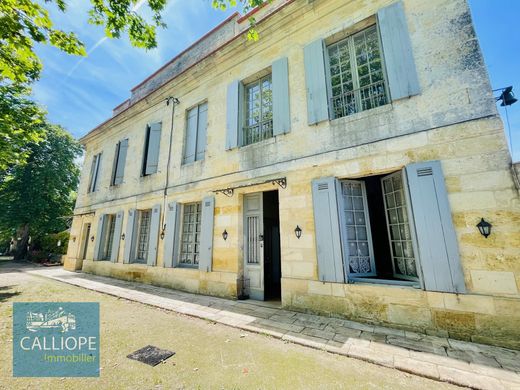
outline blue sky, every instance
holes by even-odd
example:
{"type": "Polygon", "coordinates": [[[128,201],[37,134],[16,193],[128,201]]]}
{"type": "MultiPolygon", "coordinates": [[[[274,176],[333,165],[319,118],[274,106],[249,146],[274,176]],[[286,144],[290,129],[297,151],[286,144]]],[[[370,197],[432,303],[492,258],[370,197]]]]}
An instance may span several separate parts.
{"type": "MultiPolygon", "coordinates": [[[[150,51],[133,48],[126,38],[118,40],[103,40],[103,29],[87,24],[87,12],[90,2],[86,0],[71,0],[68,12],[64,14],[52,8],[50,12],[56,25],[62,29],[75,31],[91,51],[88,57],[84,59],[68,55],[48,46],[41,46],[36,49],[43,60],[44,68],[41,79],[34,87],[34,98],[48,109],[50,120],[62,125],[78,138],[110,117],[113,108],[129,97],[130,89],[231,14],[230,10],[224,12],[211,9],[211,0],[170,0],[163,17],[169,28],[158,31],[158,48],[150,51]]],[[[520,0],[469,0],[474,22],[494,89],[512,84],[520,97],[520,35],[517,24],[520,11],[520,0]]],[[[520,161],[520,102],[508,108],[511,127],[514,159],[520,161]]],[[[505,120],[504,109],[499,107],[500,112],[505,120]]]]}

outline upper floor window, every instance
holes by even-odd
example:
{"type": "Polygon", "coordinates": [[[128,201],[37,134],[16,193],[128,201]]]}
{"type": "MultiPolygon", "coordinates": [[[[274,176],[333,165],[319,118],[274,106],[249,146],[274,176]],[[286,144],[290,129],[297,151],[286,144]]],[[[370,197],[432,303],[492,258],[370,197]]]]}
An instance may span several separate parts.
{"type": "Polygon", "coordinates": [[[125,139],[117,143],[114,161],[112,180],[112,185],[118,185],[123,183],[124,174],[128,144],[128,139],[125,139]]]}
{"type": "Polygon", "coordinates": [[[186,138],[183,161],[183,164],[185,164],[204,159],[205,155],[207,128],[207,113],[208,107],[207,103],[202,103],[188,111],[187,115],[186,134],[186,138]]]}
{"type": "Polygon", "coordinates": [[[387,104],[389,102],[378,33],[375,25],[327,47],[330,77],[329,83],[330,89],[330,104],[331,114],[333,119],[342,117],[387,104]]]}
{"type": "Polygon", "coordinates": [[[245,121],[243,129],[243,145],[247,145],[261,141],[273,137],[273,109],[272,78],[270,74],[256,81],[245,86],[245,121]]]}
{"type": "Polygon", "coordinates": [[[92,162],[89,181],[88,192],[95,192],[98,188],[98,179],[100,170],[102,153],[101,153],[94,155],[92,162]]]}
{"type": "Polygon", "coordinates": [[[153,174],[157,172],[158,168],[161,134],[161,129],[162,125],[159,121],[159,123],[153,123],[147,126],[143,163],[142,176],[145,176],[153,174]]]}

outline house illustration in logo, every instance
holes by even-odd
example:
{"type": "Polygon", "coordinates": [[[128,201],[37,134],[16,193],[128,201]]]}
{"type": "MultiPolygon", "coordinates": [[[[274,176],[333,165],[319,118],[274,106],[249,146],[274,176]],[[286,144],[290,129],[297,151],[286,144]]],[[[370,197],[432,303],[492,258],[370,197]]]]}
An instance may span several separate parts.
{"type": "Polygon", "coordinates": [[[46,313],[28,312],[26,318],[26,328],[30,331],[35,332],[41,329],[61,329],[61,332],[67,332],[76,329],[76,320],[74,315],[65,311],[61,307],[54,311],[50,310],[46,313]]]}

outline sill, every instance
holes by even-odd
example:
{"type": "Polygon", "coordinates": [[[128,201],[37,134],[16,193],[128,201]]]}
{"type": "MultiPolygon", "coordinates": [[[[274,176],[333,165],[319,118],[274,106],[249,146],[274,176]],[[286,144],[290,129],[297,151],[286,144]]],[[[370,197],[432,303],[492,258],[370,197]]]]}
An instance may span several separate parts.
{"type": "Polygon", "coordinates": [[[198,265],[192,265],[182,264],[178,264],[175,268],[187,269],[198,270],[198,265]]]}
{"type": "Polygon", "coordinates": [[[141,261],[135,260],[132,261],[127,264],[132,265],[143,265],[147,266],[147,261],[145,260],[141,261]]]}
{"type": "Polygon", "coordinates": [[[384,105],[377,107],[346,116],[341,117],[332,119],[330,119],[331,124],[340,124],[352,122],[365,119],[371,117],[375,115],[380,115],[392,111],[393,107],[392,102],[391,102],[384,105]]]}
{"type": "Polygon", "coordinates": [[[199,164],[203,163],[205,160],[205,158],[202,159],[198,160],[197,160],[190,162],[184,162],[181,164],[181,168],[187,167],[191,167],[196,165],[199,164]]]}
{"type": "Polygon", "coordinates": [[[422,288],[421,287],[419,282],[402,280],[385,279],[367,278],[363,278],[359,277],[357,278],[349,278],[349,282],[352,283],[378,284],[389,285],[401,286],[412,287],[418,289],[422,288]]]}
{"type": "Polygon", "coordinates": [[[271,144],[276,142],[276,136],[273,136],[266,139],[253,143],[245,145],[239,146],[238,150],[247,150],[251,148],[263,146],[271,144]]]}

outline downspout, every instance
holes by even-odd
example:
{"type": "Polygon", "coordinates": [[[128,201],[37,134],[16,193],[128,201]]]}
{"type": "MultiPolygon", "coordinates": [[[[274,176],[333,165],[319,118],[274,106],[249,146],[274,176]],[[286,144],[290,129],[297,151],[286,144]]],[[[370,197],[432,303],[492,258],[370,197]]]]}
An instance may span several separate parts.
{"type": "Polygon", "coordinates": [[[167,164],[165,184],[163,192],[163,209],[161,227],[162,225],[161,235],[161,239],[163,239],[166,228],[165,218],[166,212],[167,190],[169,186],[170,166],[171,161],[172,143],[174,127],[175,106],[181,103],[179,100],[180,99],[170,96],[166,100],[166,104],[168,107],[171,103],[172,108],[171,115],[171,121],[169,142],[169,146],[167,164]]]}

